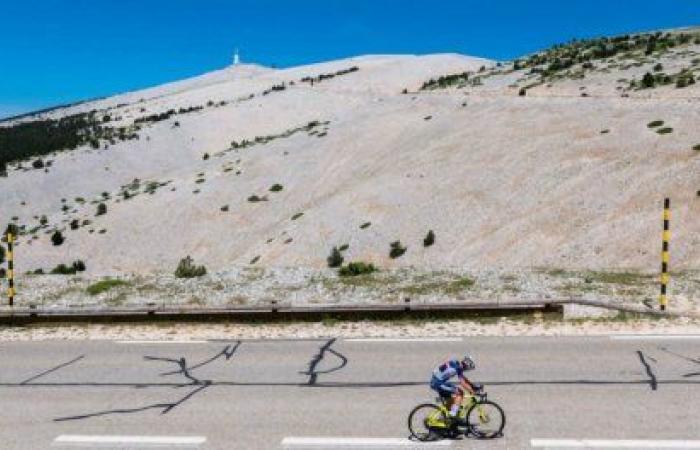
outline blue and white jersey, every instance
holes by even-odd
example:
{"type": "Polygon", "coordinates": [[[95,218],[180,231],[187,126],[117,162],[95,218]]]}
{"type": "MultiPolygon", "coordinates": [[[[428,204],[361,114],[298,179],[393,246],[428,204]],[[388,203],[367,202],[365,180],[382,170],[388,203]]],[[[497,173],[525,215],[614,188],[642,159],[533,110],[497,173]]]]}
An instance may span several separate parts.
{"type": "Polygon", "coordinates": [[[442,382],[447,381],[452,378],[456,376],[460,378],[464,378],[463,374],[464,372],[462,368],[461,363],[455,359],[451,359],[442,364],[436,368],[433,372],[433,376],[442,382]]]}

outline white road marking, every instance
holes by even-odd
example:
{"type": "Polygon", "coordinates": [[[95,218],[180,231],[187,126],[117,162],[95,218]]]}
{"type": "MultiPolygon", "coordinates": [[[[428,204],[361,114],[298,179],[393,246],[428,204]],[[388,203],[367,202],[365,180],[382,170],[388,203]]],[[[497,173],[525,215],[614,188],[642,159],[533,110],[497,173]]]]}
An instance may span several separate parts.
{"type": "Polygon", "coordinates": [[[452,441],[420,442],[404,438],[354,438],[332,437],[285,437],[281,443],[282,447],[316,447],[320,448],[337,447],[350,447],[361,448],[384,447],[419,448],[430,447],[444,447],[451,446],[452,441]]]}
{"type": "Polygon", "coordinates": [[[91,447],[100,446],[129,446],[125,448],[164,446],[194,447],[198,446],[206,442],[206,437],[200,436],[130,436],[108,435],[60,435],[53,441],[53,446],[87,446],[91,447]]]}
{"type": "Polygon", "coordinates": [[[610,335],[609,338],[613,340],[663,340],[686,339],[700,339],[700,335],[685,335],[673,334],[665,335],[651,334],[647,335],[641,334],[636,335],[610,335]]]}
{"type": "Polygon", "coordinates": [[[204,344],[209,342],[205,340],[119,340],[114,343],[121,344],[204,344]]]}
{"type": "Polygon", "coordinates": [[[344,341],[349,342],[360,342],[364,343],[369,342],[375,342],[379,343],[390,342],[453,342],[461,342],[464,340],[461,338],[454,338],[447,337],[443,338],[354,338],[344,339],[344,341]]]}
{"type": "Polygon", "coordinates": [[[619,449],[631,448],[636,449],[700,449],[700,441],[680,440],[608,440],[586,439],[531,439],[531,447],[560,448],[591,448],[600,449],[604,448],[619,449]]]}

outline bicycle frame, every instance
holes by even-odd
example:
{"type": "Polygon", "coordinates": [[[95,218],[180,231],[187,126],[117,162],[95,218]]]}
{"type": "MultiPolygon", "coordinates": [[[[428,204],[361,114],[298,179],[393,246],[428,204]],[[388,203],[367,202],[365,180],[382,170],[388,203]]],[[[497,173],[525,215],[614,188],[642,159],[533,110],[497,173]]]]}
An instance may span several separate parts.
{"type": "MultiPolygon", "coordinates": [[[[484,409],[478,405],[486,399],[486,395],[472,394],[465,393],[457,417],[462,420],[466,420],[467,411],[475,404],[477,404],[477,409],[479,413],[479,417],[482,423],[488,423],[489,419],[483,410],[484,409]]],[[[428,418],[428,425],[439,428],[444,428],[448,427],[448,423],[442,419],[449,416],[449,410],[446,401],[441,398],[438,398],[438,411],[432,414],[428,418]]]]}

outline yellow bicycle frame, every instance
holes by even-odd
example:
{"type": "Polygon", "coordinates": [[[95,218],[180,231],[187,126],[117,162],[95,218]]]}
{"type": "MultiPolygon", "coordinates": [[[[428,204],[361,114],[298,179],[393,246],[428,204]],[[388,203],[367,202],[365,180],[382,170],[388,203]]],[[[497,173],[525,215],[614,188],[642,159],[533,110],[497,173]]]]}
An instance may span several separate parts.
{"type": "MultiPolygon", "coordinates": [[[[427,419],[427,425],[431,427],[440,428],[444,428],[448,427],[448,423],[444,420],[450,415],[445,403],[438,404],[438,410],[429,415],[427,419]]],[[[470,408],[476,402],[476,398],[474,395],[464,396],[461,407],[458,413],[458,417],[463,420],[466,419],[466,415],[470,408]]],[[[479,403],[477,407],[479,414],[479,419],[482,424],[488,423],[490,419],[487,413],[483,409],[479,403]]]]}

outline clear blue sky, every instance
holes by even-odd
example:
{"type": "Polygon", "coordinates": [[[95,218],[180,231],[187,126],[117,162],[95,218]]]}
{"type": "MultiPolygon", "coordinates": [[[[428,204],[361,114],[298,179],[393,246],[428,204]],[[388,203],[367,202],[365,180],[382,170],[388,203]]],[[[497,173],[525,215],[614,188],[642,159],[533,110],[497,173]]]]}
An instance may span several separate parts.
{"type": "Polygon", "coordinates": [[[586,37],[700,24],[700,0],[541,0],[537,1],[443,0],[324,0],[320,1],[218,0],[0,0],[0,117],[67,102],[107,95],[179,79],[222,67],[230,63],[233,48],[240,47],[243,61],[283,67],[362,54],[455,52],[498,59],[509,59],[575,37],[586,37]]]}

